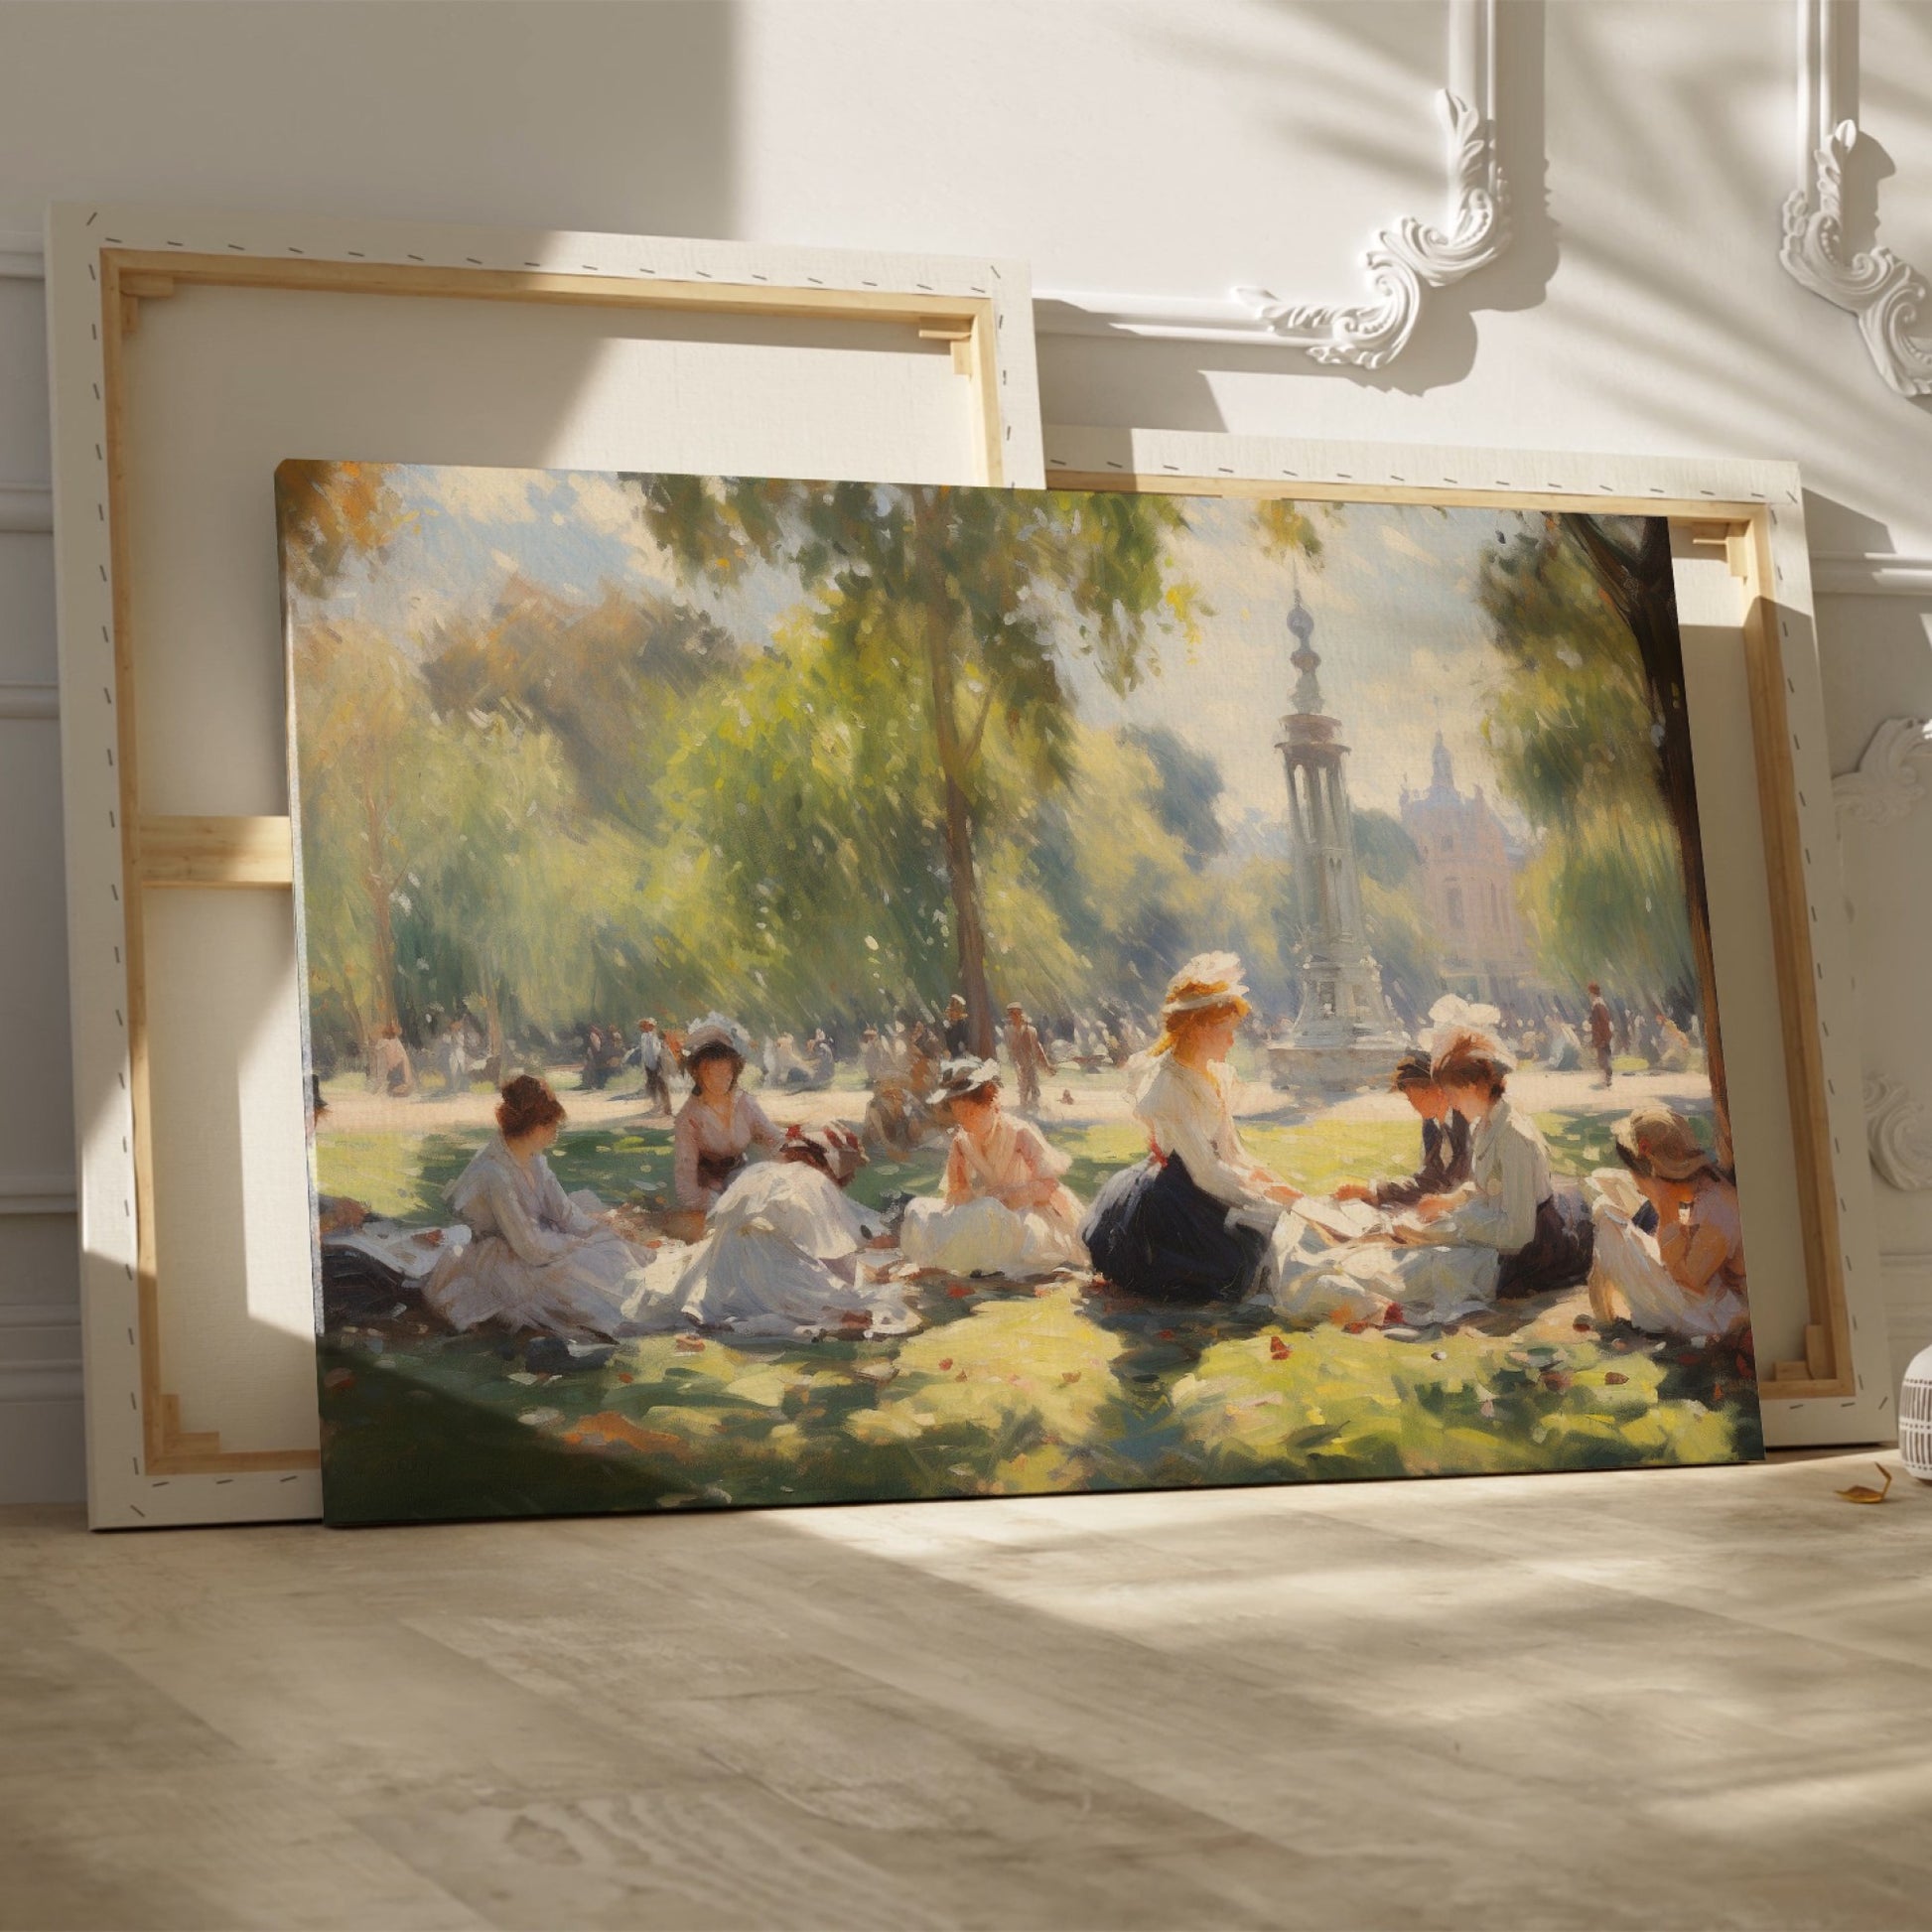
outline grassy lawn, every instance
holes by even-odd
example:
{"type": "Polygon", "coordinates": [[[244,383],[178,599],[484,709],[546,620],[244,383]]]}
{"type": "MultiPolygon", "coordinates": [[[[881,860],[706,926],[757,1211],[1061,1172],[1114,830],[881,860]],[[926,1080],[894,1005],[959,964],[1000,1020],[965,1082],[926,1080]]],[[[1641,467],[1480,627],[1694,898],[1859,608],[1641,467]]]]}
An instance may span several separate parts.
{"type": "MultiPolygon", "coordinates": [[[[801,1502],[1719,1461],[1760,1453],[1751,1365],[1726,1347],[1701,1349],[1578,1324],[1582,1295],[1493,1312],[1446,1331],[1289,1330],[1257,1313],[1149,1308],[1067,1281],[1032,1286],[937,1280],[911,1289],[924,1327],[898,1341],[736,1344],[715,1336],[653,1336],[625,1342],[600,1367],[558,1374],[526,1369],[521,1336],[434,1333],[408,1319],[331,1332],[322,1354],[328,1508],[337,1521],[801,1502]]],[[[321,1184],[407,1222],[442,1221],[441,1193],[485,1137],[483,1130],[415,1135],[326,1133],[318,1147],[321,1184]]],[[[1399,1173],[1417,1157],[1413,1123],[1255,1124],[1244,1131],[1253,1152],[1309,1190],[1328,1190],[1341,1176],[1399,1173]]],[[[670,1130],[566,1132],[551,1159],[560,1179],[614,1202],[669,1193],[670,1130]]],[[[1067,1180],[1085,1198],[1145,1146],[1135,1125],[1048,1130],[1073,1163],[1067,1180]]],[[[1557,1169],[1577,1174],[1610,1160],[1605,1117],[1578,1111],[1540,1117],[1557,1169]]],[[[936,1188],[943,1149],[863,1170],[852,1191],[867,1202],[936,1188]]]]}

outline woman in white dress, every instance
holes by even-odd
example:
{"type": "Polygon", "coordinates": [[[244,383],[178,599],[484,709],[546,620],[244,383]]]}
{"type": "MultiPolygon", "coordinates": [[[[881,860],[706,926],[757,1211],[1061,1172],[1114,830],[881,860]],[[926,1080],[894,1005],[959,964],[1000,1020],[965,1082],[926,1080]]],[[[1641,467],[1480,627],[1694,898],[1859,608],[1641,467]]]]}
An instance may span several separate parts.
{"type": "Polygon", "coordinates": [[[1613,1126],[1612,1139],[1619,1159],[1655,1215],[1654,1234],[1602,1192],[1593,1207],[1594,1251],[1589,1282],[1591,1311],[1602,1321],[1615,1318],[1615,1298],[1621,1299],[1634,1325],[1649,1332],[1718,1338],[1738,1332],[1748,1324],[1743,1244],[1736,1188],[1699,1144],[1688,1121],[1660,1105],[1641,1106],[1613,1126]]]}
{"type": "MultiPolygon", "coordinates": [[[[920,1325],[896,1282],[870,1279],[860,1260],[864,1250],[893,1245],[882,1219],[851,1201],[844,1190],[865,1160],[856,1135],[833,1125],[819,1129],[790,1128],[774,1160],[748,1167],[731,1181],[711,1211],[706,1238],[681,1266],[661,1306],[676,1310],[687,1322],[749,1338],[813,1339],[829,1332],[855,1337],[906,1334],[920,1325]]],[[[653,1268],[653,1287],[663,1280],[664,1262],[653,1268]]]]}
{"type": "Polygon", "coordinates": [[[943,1198],[919,1197],[909,1203],[898,1234],[904,1258],[922,1267],[959,1275],[1038,1276],[1064,1266],[1085,1267],[1088,1257],[1079,1235],[1081,1204],[1061,1180],[1071,1158],[1052,1147],[1033,1123],[1006,1115],[1000,1105],[1001,1071],[997,1060],[964,1058],[947,1062],[927,1105],[948,1108],[955,1125],[945,1170],[943,1198]]]}
{"type": "Polygon", "coordinates": [[[1447,1320],[1494,1304],[1581,1284],[1589,1272],[1588,1223],[1565,1213],[1552,1179],[1547,1147],[1531,1115],[1515,1111],[1505,1091],[1515,1061],[1492,1037],[1472,1030],[1453,1034],[1437,1057],[1433,1072],[1452,1108],[1471,1123],[1469,1180],[1451,1192],[1423,1198],[1397,1226],[1393,1297],[1413,1319],[1447,1320]]]}
{"type": "Polygon", "coordinates": [[[463,1248],[445,1251],[423,1288],[425,1303],[458,1330],[488,1323],[559,1334],[613,1337],[632,1330],[631,1315],[643,1291],[644,1258],[610,1227],[594,1194],[567,1196],[545,1161],[566,1113],[546,1083],[535,1076],[519,1075],[502,1087],[496,1114],[499,1132],[476,1155],[445,1196],[473,1237],[463,1248]]]}
{"type": "Polygon", "coordinates": [[[714,1013],[694,1025],[685,1036],[681,1065],[693,1082],[692,1091],[676,1115],[673,1130],[673,1187],[676,1207],[688,1217],[708,1213],[746,1163],[751,1147],[775,1148],[783,1137],[756,1100],[740,1088],[750,1038],[732,1022],[714,1013]]]}
{"type": "Polygon", "coordinates": [[[1231,1103],[1235,1081],[1226,1059],[1241,1021],[1250,1011],[1238,956],[1216,952],[1192,958],[1171,981],[1162,1010],[1163,1034],[1150,1050],[1154,1066],[1133,1107],[1151,1144],[1148,1159],[1114,1175],[1097,1196],[1080,1232],[1097,1271],[1115,1288],[1154,1301],[1195,1305],[1241,1301],[1269,1284],[1272,1232],[1300,1191],[1248,1155],[1235,1125],[1231,1103]]]}

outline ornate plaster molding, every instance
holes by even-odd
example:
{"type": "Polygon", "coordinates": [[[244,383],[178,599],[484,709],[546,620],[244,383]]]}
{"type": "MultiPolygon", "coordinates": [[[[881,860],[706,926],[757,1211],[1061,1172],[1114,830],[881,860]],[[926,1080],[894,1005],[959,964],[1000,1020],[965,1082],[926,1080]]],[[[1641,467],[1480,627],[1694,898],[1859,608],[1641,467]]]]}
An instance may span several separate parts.
{"type": "Polygon", "coordinates": [[[1297,348],[1318,363],[1379,369],[1401,354],[1412,340],[1433,293],[1499,259],[1511,239],[1508,188],[1498,158],[1495,124],[1495,29],[1498,0],[1450,0],[1449,84],[1436,98],[1448,140],[1448,206],[1441,226],[1408,215],[1373,237],[1361,259],[1374,293],[1370,300],[1354,303],[1286,302],[1265,289],[1236,286],[1225,297],[1187,298],[1040,291],[1035,302],[1036,325],[1041,332],[1260,345],[1297,348]]]}
{"type": "Polygon", "coordinates": [[[1803,287],[1855,315],[1878,374],[1895,392],[1908,398],[1932,393],[1932,340],[1921,326],[1932,322],[1932,298],[1924,275],[1888,248],[1850,249],[1846,240],[1846,165],[1861,135],[1855,111],[1858,63],[1858,0],[1798,0],[1799,71],[1799,185],[1784,205],[1780,260],[1803,287]]]}
{"type": "MultiPolygon", "coordinates": [[[[1907,817],[1929,794],[1922,770],[1932,762],[1932,725],[1913,717],[1886,720],[1873,734],[1856,769],[1833,779],[1834,798],[1841,822],[1882,827],[1907,817]]],[[[1932,1114],[1900,1080],[1870,1071],[1863,1078],[1862,1094],[1870,1162],[1881,1180],[1900,1191],[1932,1191],[1932,1114]]]]}
{"type": "Polygon", "coordinates": [[[1901,1191],[1932,1191],[1932,1112],[1914,1098],[1903,1083],[1879,1074],[1866,1074],[1863,1088],[1868,1148],[1873,1169],[1887,1184],[1901,1191]]]}
{"type": "Polygon", "coordinates": [[[1873,735],[1856,769],[1833,779],[1834,799],[1842,820],[1881,826],[1903,818],[1928,795],[1919,766],[1932,761],[1932,726],[1919,719],[1901,718],[1883,722],[1873,735]]]}

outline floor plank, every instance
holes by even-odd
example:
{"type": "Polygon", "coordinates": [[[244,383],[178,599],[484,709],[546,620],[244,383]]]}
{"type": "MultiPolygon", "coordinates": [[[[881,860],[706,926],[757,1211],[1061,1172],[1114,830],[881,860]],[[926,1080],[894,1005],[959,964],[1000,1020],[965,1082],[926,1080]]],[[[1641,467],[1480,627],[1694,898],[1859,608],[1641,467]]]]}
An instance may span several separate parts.
{"type": "Polygon", "coordinates": [[[68,1510],[0,1509],[0,1926],[603,1927],[1932,1927],[1932,1490],[1903,1479],[1881,1510],[1849,1508],[1832,1492],[1869,1471],[1865,1452],[1725,1469],[1057,1498],[330,1533],[307,1525],[91,1537],[68,1510]]]}

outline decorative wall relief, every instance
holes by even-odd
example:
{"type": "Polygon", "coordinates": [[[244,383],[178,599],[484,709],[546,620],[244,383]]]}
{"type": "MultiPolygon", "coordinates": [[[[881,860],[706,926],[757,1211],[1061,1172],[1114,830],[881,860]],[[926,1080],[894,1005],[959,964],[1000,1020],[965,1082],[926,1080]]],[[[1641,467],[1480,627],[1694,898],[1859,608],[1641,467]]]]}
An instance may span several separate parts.
{"type": "Polygon", "coordinates": [[[1863,1097],[1866,1115],[1868,1148],[1875,1173],[1889,1185],[1902,1191],[1932,1190],[1932,1112],[1914,1099],[1902,1083],[1882,1075],[1868,1073],[1863,1084],[1863,1097]]]}
{"type": "MultiPolygon", "coordinates": [[[[1857,768],[1835,779],[1834,794],[1842,823],[1886,826],[1904,819],[1928,794],[1921,769],[1932,761],[1932,726],[1920,719],[1901,718],[1884,721],[1873,735],[1857,768]]],[[[1932,1190],[1932,1113],[1896,1078],[1868,1072],[1863,1086],[1868,1148],[1874,1170],[1887,1184],[1902,1191],[1932,1190]]]]}
{"type": "Polygon", "coordinates": [[[1410,215],[1374,236],[1362,257],[1375,297],[1359,304],[1286,302],[1265,289],[1237,285],[1224,297],[1185,298],[1042,291],[1035,309],[1041,333],[1119,335],[1153,339],[1247,343],[1297,347],[1317,363],[1379,369],[1405,351],[1433,293],[1499,259],[1511,240],[1509,193],[1499,160],[1496,130],[1495,0],[1449,0],[1449,83],[1436,98],[1448,137],[1448,207],[1440,227],[1410,215]]]}
{"type": "Polygon", "coordinates": [[[1876,826],[1903,819],[1927,794],[1918,766],[1932,760],[1932,725],[1916,718],[1886,720],[1874,733],[1856,769],[1834,779],[1834,795],[1841,819],[1876,826]]]}
{"type": "Polygon", "coordinates": [[[1855,109],[1858,66],[1858,0],[1798,0],[1800,106],[1799,186],[1784,204],[1780,259],[1803,287],[1855,315],[1879,376],[1900,396],[1932,394],[1932,340],[1921,328],[1932,304],[1925,276],[1886,247],[1851,248],[1845,231],[1862,215],[1876,221],[1875,190],[1868,209],[1847,207],[1847,167],[1861,135],[1855,109]]]}

